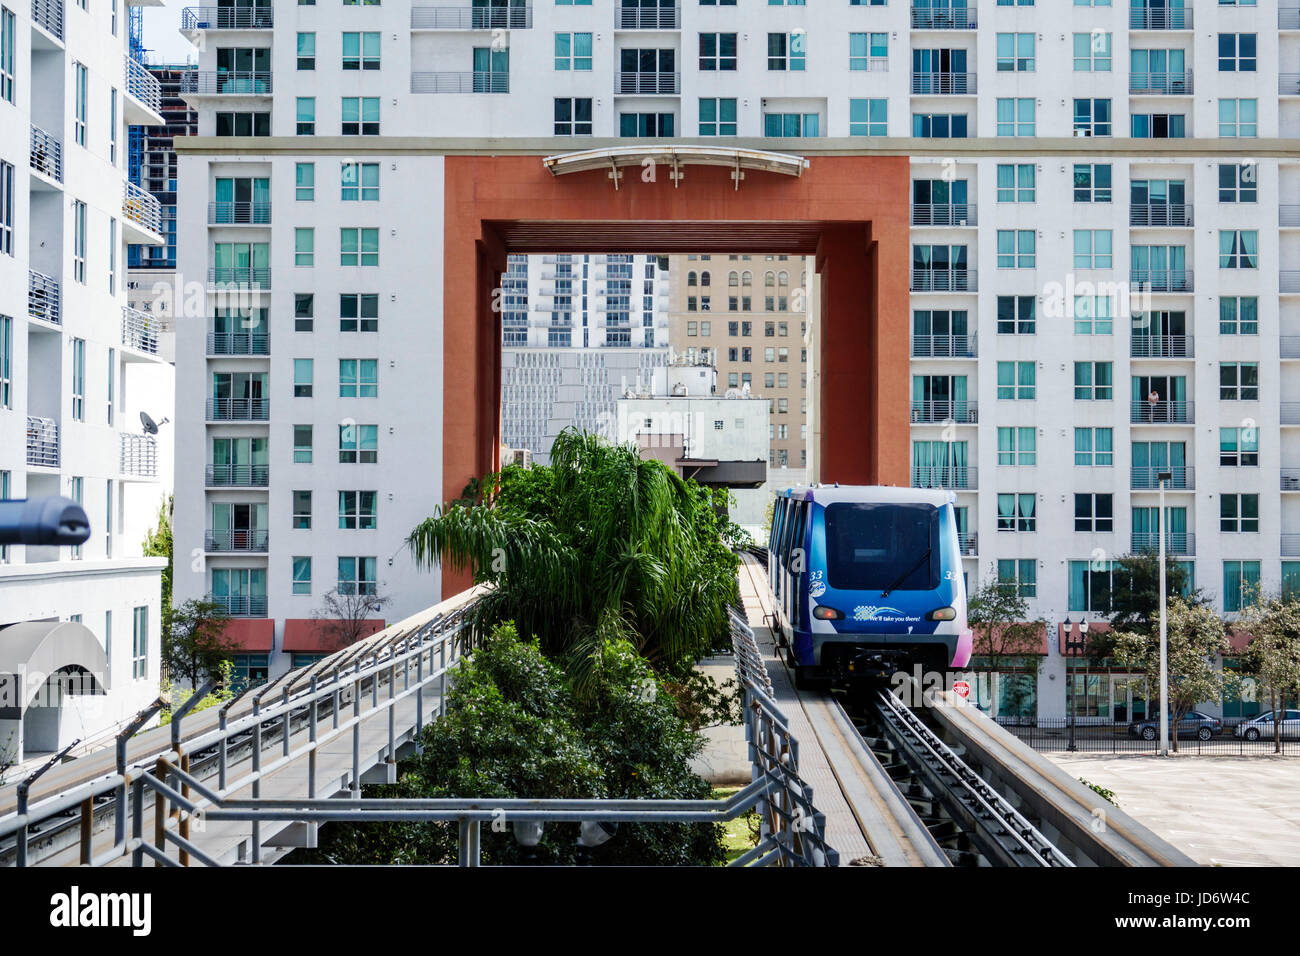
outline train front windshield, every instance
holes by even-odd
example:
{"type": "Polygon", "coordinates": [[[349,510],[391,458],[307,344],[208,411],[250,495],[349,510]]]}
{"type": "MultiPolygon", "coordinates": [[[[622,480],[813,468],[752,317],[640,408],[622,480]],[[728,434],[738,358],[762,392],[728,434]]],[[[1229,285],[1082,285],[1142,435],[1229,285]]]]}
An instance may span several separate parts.
{"type": "Polygon", "coordinates": [[[893,590],[934,590],[939,586],[940,570],[939,510],[932,505],[921,503],[861,503],[841,502],[828,505],[825,511],[825,535],[829,586],[838,590],[880,591],[889,588],[893,590]]]}

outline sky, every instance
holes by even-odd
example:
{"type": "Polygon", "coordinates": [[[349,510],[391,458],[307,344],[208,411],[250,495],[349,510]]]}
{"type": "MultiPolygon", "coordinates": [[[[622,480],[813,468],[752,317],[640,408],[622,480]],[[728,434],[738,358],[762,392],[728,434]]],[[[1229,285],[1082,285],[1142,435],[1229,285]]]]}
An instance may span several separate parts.
{"type": "Polygon", "coordinates": [[[166,0],[163,7],[143,7],[143,43],[149,54],[148,62],[175,64],[190,62],[195,58],[195,49],[180,33],[181,12],[185,6],[201,5],[205,0],[166,0]]]}

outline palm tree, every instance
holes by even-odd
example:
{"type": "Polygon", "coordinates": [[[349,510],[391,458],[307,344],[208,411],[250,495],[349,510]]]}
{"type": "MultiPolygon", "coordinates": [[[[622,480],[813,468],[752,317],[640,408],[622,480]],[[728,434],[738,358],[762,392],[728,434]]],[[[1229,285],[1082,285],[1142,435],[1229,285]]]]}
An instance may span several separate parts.
{"type": "Polygon", "coordinates": [[[475,502],[457,501],[440,508],[411,532],[407,539],[418,566],[428,569],[445,558],[455,569],[471,568],[476,581],[494,585],[474,611],[477,634],[502,621],[514,620],[520,633],[537,637],[545,653],[568,658],[577,676],[607,637],[628,638],[660,672],[679,675],[726,637],[726,608],[735,596],[737,559],[720,537],[726,519],[718,519],[719,493],[682,479],[658,460],[642,460],[634,445],[612,445],[598,436],[569,428],[553,444],[550,466],[510,467],[484,478],[479,487],[490,490],[475,502]]]}

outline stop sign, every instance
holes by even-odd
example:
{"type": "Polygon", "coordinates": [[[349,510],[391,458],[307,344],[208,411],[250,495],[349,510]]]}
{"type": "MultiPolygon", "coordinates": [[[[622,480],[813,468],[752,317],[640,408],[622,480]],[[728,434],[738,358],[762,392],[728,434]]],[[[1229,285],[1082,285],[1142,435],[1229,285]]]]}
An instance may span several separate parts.
{"type": "Polygon", "coordinates": [[[958,696],[964,699],[968,697],[970,690],[969,682],[962,680],[958,680],[953,683],[952,691],[958,696]]]}

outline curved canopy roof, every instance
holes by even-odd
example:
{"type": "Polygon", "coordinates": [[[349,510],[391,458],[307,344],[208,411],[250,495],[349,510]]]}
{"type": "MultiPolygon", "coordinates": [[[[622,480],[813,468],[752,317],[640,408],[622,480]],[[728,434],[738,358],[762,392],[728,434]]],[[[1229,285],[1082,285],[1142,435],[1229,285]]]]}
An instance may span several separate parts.
{"type": "Polygon", "coordinates": [[[86,672],[89,678],[80,685],[94,693],[105,693],[103,680],[107,670],[107,659],[103,648],[94,634],[80,622],[26,622],[13,625],[0,631],[0,719],[26,709],[51,675],[64,671],[86,672]]]}
{"type": "Polygon", "coordinates": [[[611,170],[617,189],[619,168],[629,166],[641,167],[647,160],[671,167],[671,177],[676,183],[682,176],[681,167],[692,165],[732,167],[737,190],[744,170],[755,170],[799,177],[810,161],[799,155],[744,148],[648,143],[644,144],[601,148],[554,155],[542,158],[544,165],[555,176],[571,173],[602,169],[611,170]]]}

